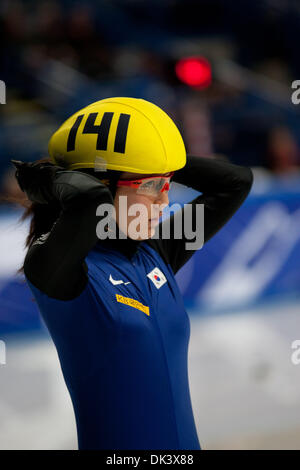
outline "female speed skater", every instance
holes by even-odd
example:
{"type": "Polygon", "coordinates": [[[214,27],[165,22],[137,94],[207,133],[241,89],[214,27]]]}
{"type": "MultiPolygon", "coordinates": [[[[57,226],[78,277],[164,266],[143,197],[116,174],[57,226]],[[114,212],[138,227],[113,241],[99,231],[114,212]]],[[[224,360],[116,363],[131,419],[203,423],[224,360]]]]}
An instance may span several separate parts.
{"type": "Polygon", "coordinates": [[[171,180],[192,188],[202,193],[189,203],[194,216],[199,203],[204,207],[204,245],[226,224],[246,199],[253,182],[252,169],[213,158],[187,155],[181,135],[171,118],[159,107],[145,100],[130,98],[110,98],[93,103],[68,118],[53,135],[49,143],[49,158],[29,163],[14,161],[17,181],[31,203],[23,217],[32,217],[23,269],[26,279],[56,348],[65,382],[71,398],[75,415],[79,449],[148,449],[201,450],[195,425],[188,382],[188,350],[190,323],[174,276],[196,251],[185,246],[188,240],[184,230],[180,237],[174,235],[178,219],[184,220],[185,206],[159,223],[162,207],[168,205],[168,192],[171,180]],[[131,207],[136,204],[142,205],[140,223],[145,229],[136,236],[137,228],[131,207]],[[163,236],[165,223],[169,223],[169,237],[163,236]],[[110,216],[102,209],[113,208],[110,216]],[[126,199],[126,212],[123,204],[126,199]]]}

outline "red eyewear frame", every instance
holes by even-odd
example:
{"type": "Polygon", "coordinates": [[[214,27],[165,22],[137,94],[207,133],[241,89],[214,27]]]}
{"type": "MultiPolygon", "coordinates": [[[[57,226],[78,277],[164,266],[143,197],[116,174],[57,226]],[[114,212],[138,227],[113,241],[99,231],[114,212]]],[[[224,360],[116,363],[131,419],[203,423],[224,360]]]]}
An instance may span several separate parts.
{"type": "Polygon", "coordinates": [[[170,186],[169,183],[171,178],[174,174],[174,172],[169,172],[168,176],[164,175],[152,176],[143,177],[138,179],[123,180],[119,180],[117,183],[117,187],[124,186],[137,188],[145,181],[143,180],[161,179],[165,180],[165,183],[160,191],[160,192],[164,192],[165,190],[169,190],[170,186]]]}

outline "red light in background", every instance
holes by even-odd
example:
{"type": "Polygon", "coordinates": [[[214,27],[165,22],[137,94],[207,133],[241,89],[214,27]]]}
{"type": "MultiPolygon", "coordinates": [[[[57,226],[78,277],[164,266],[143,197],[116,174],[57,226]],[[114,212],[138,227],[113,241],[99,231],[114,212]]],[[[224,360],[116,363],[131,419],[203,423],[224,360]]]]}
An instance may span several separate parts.
{"type": "Polygon", "coordinates": [[[212,79],[210,62],[203,57],[189,57],[180,60],[176,63],[175,70],[177,77],[184,83],[192,87],[196,87],[203,88],[208,87],[211,83],[212,79]]]}

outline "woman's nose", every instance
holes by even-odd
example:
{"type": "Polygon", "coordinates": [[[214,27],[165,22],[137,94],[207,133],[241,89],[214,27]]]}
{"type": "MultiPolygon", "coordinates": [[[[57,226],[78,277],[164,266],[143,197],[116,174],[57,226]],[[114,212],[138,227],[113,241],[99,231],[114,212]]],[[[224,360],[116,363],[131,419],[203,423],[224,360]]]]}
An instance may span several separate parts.
{"type": "Polygon", "coordinates": [[[168,206],[169,202],[168,191],[162,191],[164,192],[160,192],[156,199],[157,200],[161,203],[159,204],[167,204],[168,206]]]}

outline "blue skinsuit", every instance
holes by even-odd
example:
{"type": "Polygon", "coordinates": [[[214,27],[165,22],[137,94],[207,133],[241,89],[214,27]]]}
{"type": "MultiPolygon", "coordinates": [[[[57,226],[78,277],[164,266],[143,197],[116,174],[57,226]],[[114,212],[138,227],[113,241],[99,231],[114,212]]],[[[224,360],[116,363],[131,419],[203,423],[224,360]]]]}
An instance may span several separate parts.
{"type": "MultiPolygon", "coordinates": [[[[185,248],[186,239],[173,237],[176,215],[171,217],[171,238],[167,240],[162,238],[140,242],[132,240],[98,240],[95,228],[97,223],[96,210],[100,202],[112,202],[108,189],[94,177],[80,172],[61,171],[53,182],[53,193],[63,209],[49,232],[44,233],[30,246],[24,262],[24,270],[27,281],[57,349],[63,374],[72,400],[76,419],[79,449],[162,449],[187,450],[200,449],[194,421],[189,390],[187,365],[190,323],[174,276],[195,252],[185,248]]],[[[253,184],[253,175],[250,169],[218,159],[188,156],[187,165],[172,177],[178,183],[187,185],[203,193],[191,202],[194,212],[197,204],[204,204],[204,244],[227,223],[246,198],[253,184]]]]}
{"type": "Polygon", "coordinates": [[[79,448],[126,449],[200,449],[193,416],[188,382],[187,357],[190,328],[189,320],[172,269],[166,265],[158,253],[145,243],[141,243],[130,263],[123,253],[104,248],[99,242],[86,259],[90,281],[79,297],[67,302],[50,298],[29,283],[40,310],[57,348],[65,380],[73,402],[77,423],[79,448]],[[147,276],[157,266],[168,281],[157,288],[152,280],[147,276]],[[138,308],[117,301],[116,294],[136,300],[149,308],[149,314],[138,308]],[[122,284],[113,285],[109,279],[111,275],[114,280],[124,280],[122,284]]]}

